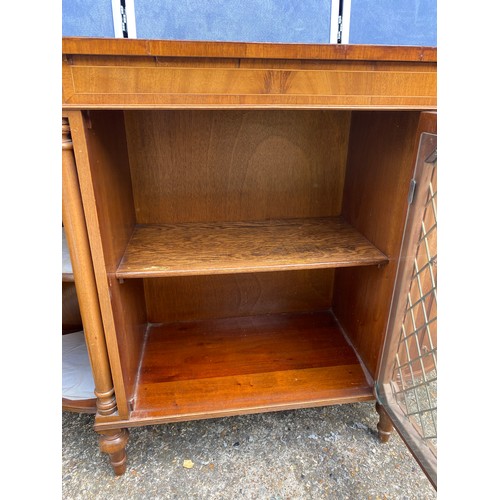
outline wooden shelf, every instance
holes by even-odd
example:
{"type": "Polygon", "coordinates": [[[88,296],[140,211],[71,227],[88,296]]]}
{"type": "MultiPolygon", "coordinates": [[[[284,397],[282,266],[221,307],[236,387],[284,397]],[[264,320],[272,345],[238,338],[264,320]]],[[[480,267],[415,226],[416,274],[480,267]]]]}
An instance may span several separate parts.
{"type": "Polygon", "coordinates": [[[344,338],[331,312],[316,313],[282,314],[157,325],[150,327],[144,351],[131,421],[158,421],[162,422],[304,407],[373,399],[373,393],[355,354],[344,338]]]}
{"type": "Polygon", "coordinates": [[[289,219],[253,222],[187,223],[171,225],[137,225],[116,272],[117,278],[129,278],[224,274],[359,266],[387,263],[387,257],[340,217],[327,218],[289,219]]]}

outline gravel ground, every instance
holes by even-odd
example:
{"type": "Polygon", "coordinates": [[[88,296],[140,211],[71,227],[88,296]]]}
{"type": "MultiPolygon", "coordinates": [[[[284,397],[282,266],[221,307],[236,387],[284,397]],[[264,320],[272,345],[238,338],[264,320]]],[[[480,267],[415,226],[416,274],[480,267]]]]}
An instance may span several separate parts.
{"type": "Polygon", "coordinates": [[[96,434],[92,428],[93,415],[62,413],[62,499],[264,499],[269,500],[304,499],[435,499],[437,494],[396,432],[387,444],[380,444],[376,434],[377,414],[372,402],[197,421],[152,426],[130,429],[127,472],[121,477],[114,476],[107,456],[99,452],[96,434]],[[184,467],[186,459],[192,462],[192,468],[184,467]]]}

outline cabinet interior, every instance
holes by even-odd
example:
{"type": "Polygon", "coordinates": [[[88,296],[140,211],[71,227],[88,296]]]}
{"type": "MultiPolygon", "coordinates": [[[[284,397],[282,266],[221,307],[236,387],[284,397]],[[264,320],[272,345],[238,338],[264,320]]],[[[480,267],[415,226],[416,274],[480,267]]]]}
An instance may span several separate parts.
{"type": "Polygon", "coordinates": [[[418,112],[272,109],[232,110],[175,110],[85,111],[85,138],[103,256],[106,270],[113,321],[106,334],[116,337],[120,355],[121,377],[131,408],[130,420],[168,421],[373,399],[372,382],[385,330],[404,223],[418,112]]]}

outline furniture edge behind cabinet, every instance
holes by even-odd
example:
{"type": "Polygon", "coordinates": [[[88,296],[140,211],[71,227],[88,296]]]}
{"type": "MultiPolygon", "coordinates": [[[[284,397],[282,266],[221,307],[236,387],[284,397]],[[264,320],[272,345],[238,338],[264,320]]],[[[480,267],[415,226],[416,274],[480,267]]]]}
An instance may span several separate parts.
{"type": "MultiPolygon", "coordinates": [[[[101,450],[109,454],[116,474],[124,473],[129,427],[177,421],[372,400],[388,320],[408,205],[408,198],[420,133],[435,128],[436,88],[436,50],[432,48],[335,45],[303,45],[64,38],[63,43],[63,115],[70,127],[72,165],[78,184],[67,196],[81,199],[81,225],[86,227],[92,271],[86,291],[95,295],[102,323],[89,346],[98,398],[95,428],[99,434],[101,450]]],[[[380,434],[385,440],[392,426],[380,407],[380,434]]],[[[93,313],[82,307],[82,317],[93,313]]]]}

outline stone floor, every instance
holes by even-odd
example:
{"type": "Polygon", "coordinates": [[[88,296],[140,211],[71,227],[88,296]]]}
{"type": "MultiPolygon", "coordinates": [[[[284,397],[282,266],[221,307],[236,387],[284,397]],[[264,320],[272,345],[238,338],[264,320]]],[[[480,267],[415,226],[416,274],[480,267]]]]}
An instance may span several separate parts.
{"type": "Polygon", "coordinates": [[[118,478],[113,473],[107,457],[99,452],[96,433],[92,429],[93,415],[62,413],[62,494],[64,499],[260,499],[270,500],[289,499],[436,499],[435,491],[398,435],[394,433],[388,444],[380,444],[376,434],[377,414],[372,403],[355,403],[335,406],[160,425],[130,429],[127,472],[118,478]]]}

